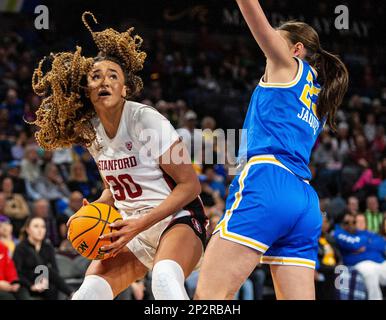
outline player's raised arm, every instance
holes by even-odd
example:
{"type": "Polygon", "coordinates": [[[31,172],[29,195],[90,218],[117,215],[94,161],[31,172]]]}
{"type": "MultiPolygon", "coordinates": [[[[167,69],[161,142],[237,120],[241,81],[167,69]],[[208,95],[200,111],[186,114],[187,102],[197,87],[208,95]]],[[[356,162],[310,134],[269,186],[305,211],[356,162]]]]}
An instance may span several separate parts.
{"type": "Polygon", "coordinates": [[[264,13],[260,5],[258,0],[236,0],[237,3],[255,39],[269,61],[270,60],[274,65],[281,66],[291,66],[294,62],[288,49],[288,45],[284,38],[271,26],[264,13]]]}

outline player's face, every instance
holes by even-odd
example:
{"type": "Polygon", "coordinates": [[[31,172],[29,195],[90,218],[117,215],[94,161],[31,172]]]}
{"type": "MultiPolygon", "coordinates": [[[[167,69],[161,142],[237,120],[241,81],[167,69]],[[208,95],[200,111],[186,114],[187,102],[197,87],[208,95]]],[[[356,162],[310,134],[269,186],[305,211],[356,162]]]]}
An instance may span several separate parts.
{"type": "Polygon", "coordinates": [[[96,62],[93,67],[87,78],[88,82],[88,91],[89,97],[93,105],[97,108],[109,109],[118,105],[126,95],[125,76],[120,66],[114,62],[105,59],[104,61],[96,62]]]}

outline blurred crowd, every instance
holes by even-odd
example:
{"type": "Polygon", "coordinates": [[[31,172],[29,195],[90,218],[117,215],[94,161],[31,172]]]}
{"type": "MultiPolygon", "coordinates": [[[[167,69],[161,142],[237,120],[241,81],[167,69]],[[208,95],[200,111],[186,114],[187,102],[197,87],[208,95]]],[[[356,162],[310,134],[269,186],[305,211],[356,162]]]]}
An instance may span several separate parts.
{"type": "MultiPolygon", "coordinates": [[[[30,38],[16,32],[0,31],[0,290],[0,299],[68,299],[79,285],[89,262],[78,255],[66,238],[68,218],[82,206],[82,199],[87,198],[90,202],[98,198],[103,187],[95,163],[86,149],[80,146],[52,151],[45,151],[38,147],[34,137],[35,127],[26,122],[34,120],[35,110],[42,100],[31,90],[31,76],[38,60],[47,53],[32,45],[30,38]],[[38,268],[43,265],[48,267],[49,280],[36,281],[45,271],[38,268]]],[[[353,44],[345,46],[337,42],[329,45],[340,52],[350,71],[351,77],[350,90],[337,116],[337,133],[327,127],[316,142],[310,165],[313,176],[312,184],[320,197],[321,213],[324,217],[323,230],[319,243],[319,261],[315,277],[318,299],[382,299],[386,278],[386,85],[385,76],[377,68],[380,57],[372,50],[356,50],[353,44]],[[335,285],[337,277],[346,279],[340,288],[335,285]],[[341,264],[348,268],[337,269],[341,264]]],[[[265,61],[255,44],[242,38],[223,38],[210,35],[206,27],[202,27],[188,42],[176,32],[155,30],[144,40],[144,49],[149,55],[142,75],[146,87],[137,100],[154,107],[169,119],[190,148],[205,149],[206,142],[213,141],[210,132],[216,129],[241,128],[251,93],[263,72],[265,61]],[[202,137],[202,133],[194,129],[208,129],[202,137]],[[201,138],[204,145],[193,144],[201,138]]],[[[214,145],[213,156],[215,164],[193,161],[202,186],[202,199],[209,219],[208,237],[223,213],[229,184],[232,178],[228,173],[228,163],[216,164],[216,158],[221,151],[214,145]]],[[[236,299],[268,299],[274,296],[268,267],[259,265],[238,292],[236,299]]],[[[151,272],[144,281],[136,282],[117,299],[152,299],[149,283],[151,272]]],[[[187,292],[193,297],[198,275],[196,271],[186,281],[187,292]]]]}

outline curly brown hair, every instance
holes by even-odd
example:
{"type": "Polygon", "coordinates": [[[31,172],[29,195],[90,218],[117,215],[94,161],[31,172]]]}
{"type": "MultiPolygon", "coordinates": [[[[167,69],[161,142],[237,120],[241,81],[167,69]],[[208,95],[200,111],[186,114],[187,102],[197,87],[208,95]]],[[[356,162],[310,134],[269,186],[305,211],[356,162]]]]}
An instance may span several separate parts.
{"type": "Polygon", "coordinates": [[[87,75],[91,70],[95,61],[110,60],[120,65],[125,75],[125,84],[127,88],[126,100],[141,91],[143,87],[143,81],[135,74],[142,69],[146,56],[145,52],[140,51],[142,40],[138,35],[132,36],[131,34],[134,28],[130,28],[126,32],[120,33],[110,28],[100,32],[94,32],[86,21],[86,16],[90,15],[96,24],[98,22],[90,11],[82,14],[82,20],[86,27],[91,33],[94,41],[99,51],[96,58],[88,58],[81,55],[82,48],[77,46],[75,52],[63,52],[51,55],[42,59],[33,73],[32,82],[32,87],[35,93],[44,98],[36,113],[36,120],[28,123],[35,125],[40,129],[34,134],[38,143],[44,150],[52,150],[57,148],[70,147],[74,144],[90,147],[96,137],[96,132],[91,122],[96,113],[90,101],[86,96],[87,88],[87,75]],[[44,65],[49,59],[51,63],[49,70],[44,74],[43,69],[44,65]]]}

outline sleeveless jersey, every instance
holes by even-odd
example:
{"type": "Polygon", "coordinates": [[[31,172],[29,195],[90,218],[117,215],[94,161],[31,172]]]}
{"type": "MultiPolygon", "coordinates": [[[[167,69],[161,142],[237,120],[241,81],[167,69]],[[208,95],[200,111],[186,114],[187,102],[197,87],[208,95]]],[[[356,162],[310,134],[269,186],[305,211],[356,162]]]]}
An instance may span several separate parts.
{"type": "MultiPolygon", "coordinates": [[[[156,110],[151,107],[130,101],[126,101],[122,113],[117,133],[112,140],[108,137],[100,120],[96,116],[92,121],[93,125],[96,130],[96,139],[89,149],[103,178],[109,185],[115,200],[116,208],[129,214],[135,210],[158,206],[168,196],[175,185],[173,179],[165,173],[157,163],[157,159],[169,149],[180,138],[169,121],[156,110]]],[[[197,198],[184,209],[188,210],[192,206],[201,206],[201,201],[197,198]]]]}
{"type": "Polygon", "coordinates": [[[262,78],[252,96],[244,123],[241,144],[239,150],[239,162],[244,162],[257,155],[271,154],[296,175],[302,179],[311,180],[311,173],[308,167],[313,146],[326,121],[326,117],[318,120],[316,109],[317,98],[321,88],[317,81],[315,73],[308,63],[296,57],[298,64],[298,71],[294,80],[288,83],[265,83],[262,78]]]}

